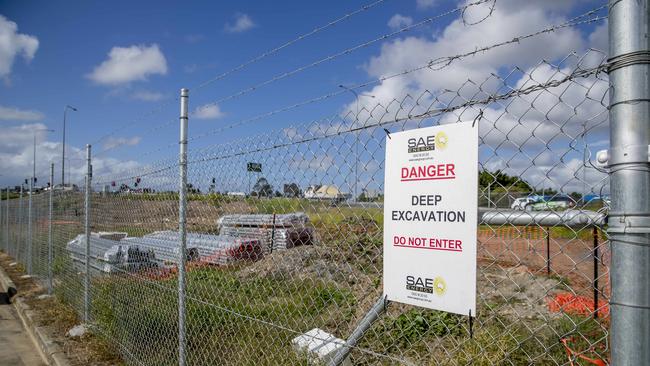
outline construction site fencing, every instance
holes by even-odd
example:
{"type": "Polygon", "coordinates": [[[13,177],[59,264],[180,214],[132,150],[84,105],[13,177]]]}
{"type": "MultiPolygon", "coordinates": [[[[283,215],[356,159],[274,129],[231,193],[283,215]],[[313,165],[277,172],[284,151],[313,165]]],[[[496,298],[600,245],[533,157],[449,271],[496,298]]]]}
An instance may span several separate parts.
{"type": "MultiPolygon", "coordinates": [[[[537,364],[610,363],[610,249],[607,231],[609,177],[607,171],[595,164],[595,151],[607,146],[590,144],[608,137],[609,58],[603,51],[589,50],[570,54],[556,62],[541,61],[535,66],[466,80],[455,90],[424,90],[379,102],[356,94],[357,108],[304,124],[274,129],[222,144],[199,143],[204,136],[194,136],[187,104],[181,108],[181,143],[180,159],[177,150],[178,136],[170,137],[170,147],[156,150],[157,160],[119,174],[86,173],[89,191],[81,180],[73,190],[53,190],[51,215],[49,190],[1,201],[0,230],[3,250],[47,286],[51,276],[54,295],[75,309],[98,334],[110,342],[129,365],[218,365],[331,363],[353,332],[356,340],[347,344],[350,354],[335,359],[350,364],[537,364]],[[479,192],[466,192],[479,196],[477,287],[477,313],[473,318],[396,303],[382,303],[383,198],[385,142],[391,133],[471,120],[479,130],[479,192]],[[513,207],[514,200],[536,195],[547,197],[535,206],[513,207]],[[600,200],[585,200],[587,194],[596,195],[600,200]]],[[[438,66],[439,60],[419,72],[432,74],[465,56],[457,54],[438,66]]],[[[180,97],[191,105],[191,90],[180,97]]]]}
{"type": "MultiPolygon", "coordinates": [[[[197,150],[188,149],[187,168],[185,337],[187,364],[303,364],[309,352],[300,352],[292,340],[315,328],[345,340],[382,293],[382,251],[384,142],[388,133],[459,121],[475,121],[481,133],[479,170],[491,180],[491,199],[481,187],[482,215],[508,212],[512,201],[533,192],[522,192],[522,183],[537,180],[534,171],[541,172],[540,186],[582,187],[581,169],[590,169],[604,179],[589,191],[598,193],[608,177],[577,158],[583,153],[573,145],[585,132],[596,133],[606,124],[607,108],[603,101],[607,90],[604,54],[592,50],[585,55],[570,55],[559,65],[544,63],[517,76],[526,81],[520,89],[507,90],[509,82],[493,75],[482,81],[468,81],[461,89],[435,94],[428,92],[346,115],[197,150]],[[575,110],[575,104],[583,108],[557,121],[545,118],[556,109],[575,110]],[[505,184],[496,180],[494,167],[517,179],[505,184]],[[537,151],[524,156],[519,149],[528,144],[537,151]],[[537,128],[545,131],[532,139],[524,134],[537,128]],[[261,172],[248,170],[250,163],[261,164],[261,172]],[[547,173],[554,169],[570,173],[555,176],[547,173]],[[494,204],[507,199],[508,205],[494,204]]],[[[478,310],[470,332],[468,318],[395,303],[371,326],[349,355],[353,364],[395,363],[565,363],[579,355],[607,360],[609,243],[601,222],[572,223],[561,218],[551,225],[533,221],[496,224],[483,220],[478,223],[478,310]],[[567,348],[578,353],[567,358],[567,348]]],[[[178,364],[178,267],[180,256],[178,174],[179,164],[175,155],[122,176],[93,176],[90,194],[89,322],[118,348],[128,364],[178,364]],[[143,187],[126,191],[118,187],[143,187]]],[[[53,293],[83,315],[86,310],[84,283],[86,278],[84,191],[53,191],[53,293]]],[[[26,268],[31,263],[31,275],[48,280],[49,192],[8,200],[7,252],[26,268]],[[31,259],[28,248],[28,199],[33,199],[31,259]]],[[[571,210],[594,213],[607,207],[577,200],[571,210]]],[[[556,195],[574,192],[560,190],[556,195]]]]}

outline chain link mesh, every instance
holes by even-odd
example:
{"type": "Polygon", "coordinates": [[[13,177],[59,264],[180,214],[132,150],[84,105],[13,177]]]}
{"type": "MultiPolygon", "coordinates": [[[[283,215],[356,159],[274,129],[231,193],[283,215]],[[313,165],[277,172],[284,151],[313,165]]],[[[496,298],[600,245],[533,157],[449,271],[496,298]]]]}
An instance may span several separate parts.
{"type": "MultiPolygon", "coordinates": [[[[187,224],[188,235],[186,320],[187,364],[305,364],[310,355],[296,350],[292,340],[315,327],[345,340],[382,293],[382,256],[384,143],[387,134],[422,127],[473,120],[480,130],[479,162],[479,213],[518,209],[558,212],[568,209],[606,213],[607,203],[587,201],[585,192],[601,196],[608,185],[607,175],[592,165],[590,141],[608,138],[606,55],[592,49],[584,54],[571,54],[558,63],[541,62],[534,67],[467,81],[455,90],[425,91],[372,105],[366,101],[358,110],[222,144],[189,149],[187,224]],[[542,203],[520,204],[529,195],[547,196],[542,203]]],[[[477,313],[471,331],[467,317],[393,303],[351,351],[351,364],[568,364],[582,358],[608,360],[609,247],[603,227],[493,224],[478,222],[477,313]]],[[[169,365],[178,363],[178,160],[173,149],[166,149],[167,158],[141,166],[127,174],[94,177],[91,196],[90,321],[98,333],[112,342],[129,365],[169,365]]],[[[84,191],[75,189],[53,193],[53,279],[55,296],[84,314],[84,191]]],[[[31,259],[27,249],[27,195],[3,201],[1,230],[4,249],[23,267],[31,260],[32,275],[47,281],[49,192],[33,194],[31,259]]]]}

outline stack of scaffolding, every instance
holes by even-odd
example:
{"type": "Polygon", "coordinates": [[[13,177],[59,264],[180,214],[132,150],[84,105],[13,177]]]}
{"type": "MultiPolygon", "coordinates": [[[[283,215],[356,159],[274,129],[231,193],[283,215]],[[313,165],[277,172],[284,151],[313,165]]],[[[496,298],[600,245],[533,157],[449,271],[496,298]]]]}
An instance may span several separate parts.
{"type": "Polygon", "coordinates": [[[266,252],[291,248],[300,245],[308,245],[313,243],[313,232],[312,228],[308,226],[309,222],[308,216],[305,213],[299,212],[298,213],[275,215],[271,214],[243,214],[227,215],[220,218],[217,223],[221,235],[243,238],[253,238],[258,239],[266,252]]]}
{"type": "MultiPolygon", "coordinates": [[[[186,257],[188,261],[199,261],[212,264],[225,265],[244,260],[258,260],[262,254],[260,240],[220,235],[214,235],[194,233],[186,233],[186,257]]],[[[123,238],[120,242],[137,246],[144,249],[153,251],[157,260],[164,265],[170,265],[177,264],[180,256],[180,234],[176,231],[159,231],[140,237],[131,237],[123,238]]]]}
{"type": "MultiPolygon", "coordinates": [[[[136,246],[128,245],[115,240],[105,239],[103,235],[93,233],[90,238],[89,257],[89,267],[94,271],[109,273],[125,271],[136,271],[144,269],[157,267],[153,251],[145,250],[136,246]]],[[[81,271],[85,271],[85,263],[86,237],[83,233],[68,242],[66,247],[76,268],[81,271]]]]}

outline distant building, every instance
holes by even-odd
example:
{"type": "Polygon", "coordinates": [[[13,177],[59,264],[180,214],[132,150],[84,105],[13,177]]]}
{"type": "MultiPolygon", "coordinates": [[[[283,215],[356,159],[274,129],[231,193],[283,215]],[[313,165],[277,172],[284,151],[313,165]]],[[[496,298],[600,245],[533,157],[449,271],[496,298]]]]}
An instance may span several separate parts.
{"type": "Polygon", "coordinates": [[[305,190],[304,195],[304,197],[308,199],[315,199],[316,197],[316,193],[321,186],[322,185],[311,185],[305,190]]]}
{"type": "Polygon", "coordinates": [[[349,194],[344,193],[339,190],[339,188],[333,185],[323,185],[319,186],[310,186],[305,192],[305,198],[312,199],[321,200],[325,200],[340,201],[349,198],[349,194]]]}

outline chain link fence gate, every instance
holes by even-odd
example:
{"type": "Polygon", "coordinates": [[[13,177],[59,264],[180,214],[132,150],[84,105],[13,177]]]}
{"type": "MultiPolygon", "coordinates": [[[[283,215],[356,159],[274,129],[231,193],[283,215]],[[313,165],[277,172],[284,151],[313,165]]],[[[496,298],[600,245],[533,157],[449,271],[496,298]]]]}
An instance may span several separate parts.
{"type": "MultiPolygon", "coordinates": [[[[387,103],[366,100],[353,112],[280,129],[223,144],[191,147],[201,136],[192,136],[191,123],[188,138],[185,220],[179,220],[179,159],[170,147],[156,151],[167,158],[140,166],[129,174],[93,176],[89,210],[84,207],[84,190],[53,191],[51,219],[48,192],[33,194],[31,272],[46,283],[51,276],[55,295],[83,316],[87,306],[89,324],[114,345],[128,364],[146,365],[201,364],[306,364],[314,355],[296,346],[295,339],[316,328],[306,339],[317,344],[334,336],[346,340],[381,296],[384,144],[387,133],[463,121],[475,121],[479,128],[479,191],[477,315],[471,327],[467,317],[392,303],[352,347],[347,362],[354,364],[562,364],[609,362],[610,251],[605,219],[609,205],[603,197],[609,186],[608,173],[593,163],[597,147],[587,142],[608,137],[608,57],[598,50],[587,50],[554,63],[543,61],[531,68],[513,68],[510,73],[469,80],[456,89],[406,94],[387,103]],[[533,195],[546,196],[542,203],[517,206],[520,199],[533,195]],[[86,255],[85,217],[92,231],[86,255]],[[584,193],[596,194],[601,200],[589,201],[584,193]],[[179,286],[184,294],[179,315],[179,286]]],[[[26,197],[3,201],[3,248],[22,265],[28,264],[26,197]]],[[[433,72],[473,53],[432,60],[424,72],[433,72]]]]}

